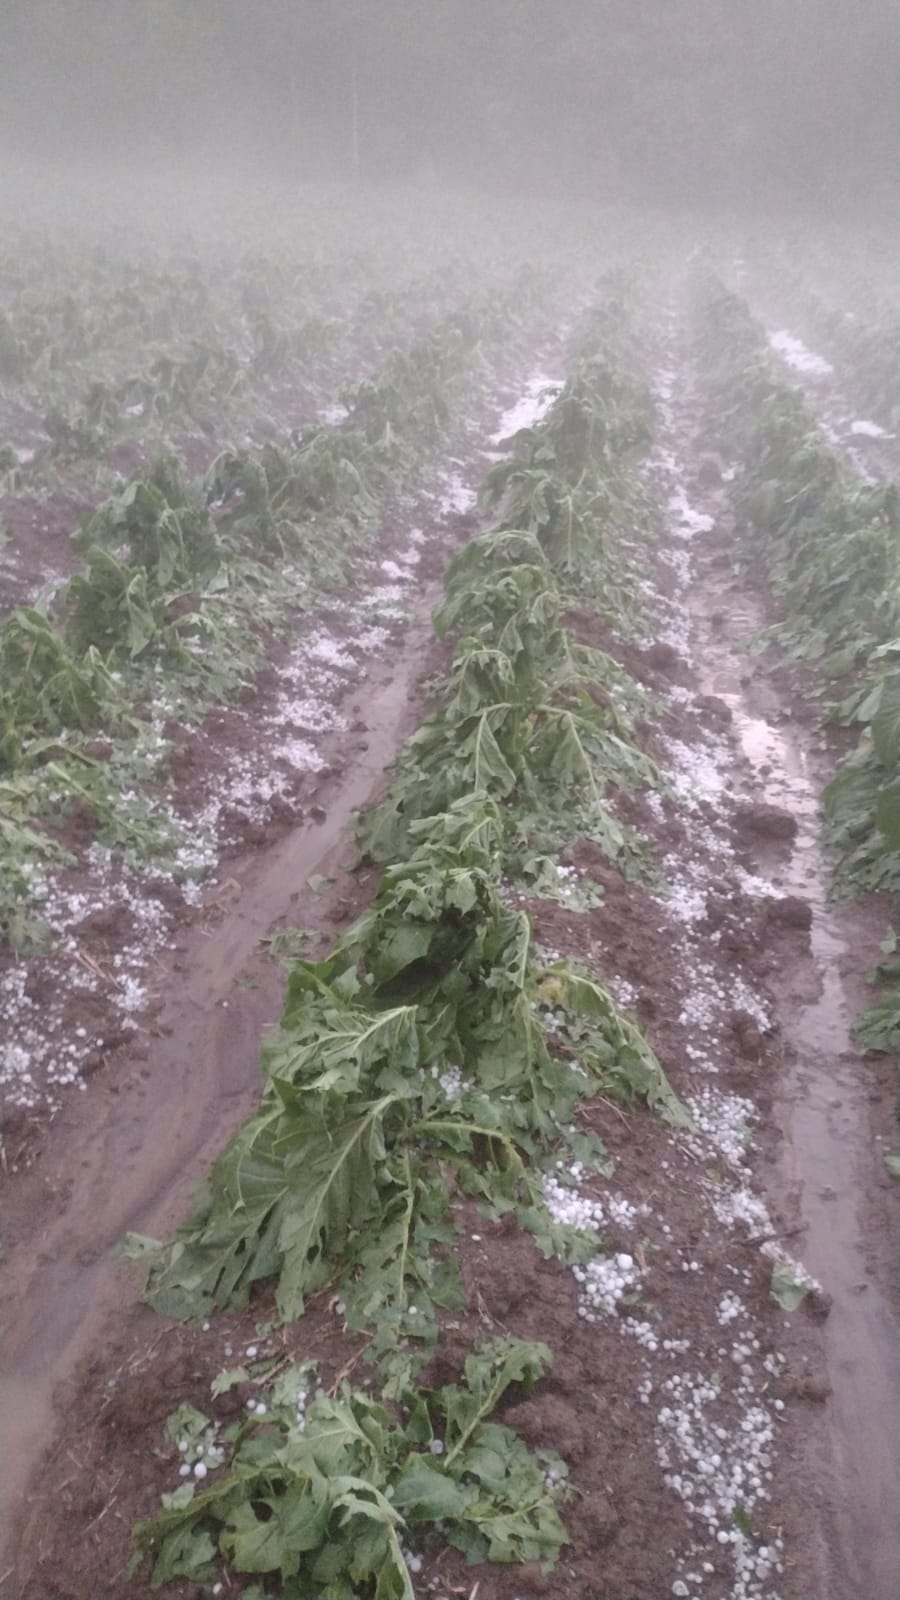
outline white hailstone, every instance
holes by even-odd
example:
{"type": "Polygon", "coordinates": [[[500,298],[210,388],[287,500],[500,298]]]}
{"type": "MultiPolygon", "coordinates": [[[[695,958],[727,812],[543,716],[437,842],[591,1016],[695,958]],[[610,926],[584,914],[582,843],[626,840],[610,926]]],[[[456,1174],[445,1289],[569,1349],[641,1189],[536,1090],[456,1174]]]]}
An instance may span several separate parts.
{"type": "Polygon", "coordinates": [[[259,1416],[263,1416],[267,1414],[267,1407],[265,1403],[261,1401],[255,1402],[255,1414],[259,1416]]]}
{"type": "Polygon", "coordinates": [[[179,1467],[179,1474],[181,1477],[185,1477],[189,1476],[191,1472],[191,1468],[189,1464],[185,1462],[179,1467]]]}
{"type": "Polygon", "coordinates": [[[201,1481],[207,1476],[208,1470],[206,1463],[202,1461],[199,1461],[194,1464],[193,1471],[194,1477],[201,1481]]]}
{"type": "Polygon", "coordinates": [[[436,1456],[441,1456],[444,1452],[444,1443],[439,1439],[433,1439],[430,1444],[429,1448],[431,1453],[436,1456]]]}
{"type": "Polygon", "coordinates": [[[251,1359],[256,1358],[258,1351],[258,1347],[254,1344],[246,1347],[246,1356],[251,1359]]]}
{"type": "Polygon", "coordinates": [[[636,1339],[638,1343],[652,1353],[656,1352],[659,1347],[658,1336],[650,1323],[631,1317],[625,1317],[622,1322],[622,1329],[636,1339]]]}
{"type": "Polygon", "coordinates": [[[679,1579],[674,1582],[672,1586],[672,1595],[679,1597],[679,1600],[688,1600],[690,1592],[688,1586],[684,1581],[679,1579]]]}
{"type": "MultiPolygon", "coordinates": [[[[746,1315],[745,1307],[739,1297],[731,1291],[727,1291],[719,1303],[717,1309],[717,1319],[720,1325],[724,1326],[742,1316],[746,1315]]],[[[740,1360],[744,1353],[743,1346],[735,1346],[735,1358],[740,1360]]]]}
{"type": "MultiPolygon", "coordinates": [[[[553,1221],[561,1225],[571,1227],[583,1232],[596,1231],[603,1219],[603,1204],[579,1194],[577,1188],[567,1187],[552,1176],[546,1176],[543,1181],[544,1198],[549,1213],[553,1221]]],[[[568,1168],[568,1174],[576,1184],[581,1171],[577,1162],[568,1168]]],[[[561,1161],[557,1166],[562,1167],[561,1161]]]]}
{"type": "Polygon", "coordinates": [[[438,1079],[439,1085],[446,1099],[451,1104],[459,1100],[468,1088],[468,1084],[458,1067],[450,1066],[442,1074],[438,1066],[433,1066],[432,1075],[438,1079]]]}
{"type": "Polygon", "coordinates": [[[573,1268],[573,1274],[580,1287],[578,1314],[588,1321],[595,1320],[597,1312],[614,1313],[623,1297],[638,1283],[640,1274],[631,1256],[624,1254],[611,1258],[596,1258],[586,1265],[573,1268]]]}

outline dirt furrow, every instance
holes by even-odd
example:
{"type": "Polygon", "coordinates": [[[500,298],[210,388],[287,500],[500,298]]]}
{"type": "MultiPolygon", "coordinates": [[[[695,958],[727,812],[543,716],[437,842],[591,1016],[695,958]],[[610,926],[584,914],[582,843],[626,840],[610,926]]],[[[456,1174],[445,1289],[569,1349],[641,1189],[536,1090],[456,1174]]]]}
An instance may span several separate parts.
{"type": "MultiPolygon", "coordinates": [[[[802,1436],[802,1471],[794,1490],[809,1509],[808,1532],[817,1588],[824,1600],[847,1600],[858,1595],[887,1600],[900,1593],[900,1543],[895,1512],[900,1502],[900,1318],[894,1270],[900,1244],[896,1199],[883,1161],[896,1099],[895,1069],[889,1061],[865,1059],[851,1034],[852,1021],[869,1001],[864,973],[876,964],[890,909],[874,897],[836,904],[829,899],[829,868],[819,844],[819,799],[838,761],[803,717],[794,716],[776,660],[753,658],[748,645],[767,620],[763,599],[732,575],[731,548],[734,537],[724,495],[718,495],[716,533],[708,540],[691,604],[705,686],[728,705],[743,755],[752,767],[757,795],[772,811],[770,843],[762,842],[761,863],[785,898],[797,927],[809,927],[809,947],[802,959],[774,965],[771,975],[785,1055],[773,1101],[772,1191],[798,1240],[797,1252],[827,1293],[830,1310],[821,1330],[826,1381],[811,1383],[810,1396],[824,1402],[802,1436]],[[778,814],[794,824],[778,842],[778,814]]],[[[834,417],[829,374],[792,372],[818,409],[834,417]]]]}

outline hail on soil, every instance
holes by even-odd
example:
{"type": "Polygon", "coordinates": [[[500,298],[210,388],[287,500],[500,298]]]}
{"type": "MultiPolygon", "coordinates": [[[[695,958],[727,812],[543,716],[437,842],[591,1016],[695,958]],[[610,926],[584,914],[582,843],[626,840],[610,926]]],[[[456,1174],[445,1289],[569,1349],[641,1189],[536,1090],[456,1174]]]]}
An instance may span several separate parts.
{"type": "Polygon", "coordinates": [[[544,418],[561,387],[561,381],[539,370],[529,380],[521,397],[501,417],[496,432],[491,436],[490,443],[495,446],[500,446],[515,436],[519,431],[536,427],[544,418]]]}
{"type": "MultiPolygon", "coordinates": [[[[32,963],[17,961],[0,978],[0,1018],[6,1035],[0,1054],[0,1092],[7,1103],[25,1110],[58,1109],[63,1087],[86,1088],[84,1069],[98,1042],[91,1029],[66,1030],[66,1005],[73,995],[127,1014],[124,1031],[131,1031],[147,1000],[147,969],[153,957],[174,944],[172,915],[153,887],[174,886],[186,905],[198,905],[215,883],[219,861],[248,825],[265,827],[279,801],[288,801],[300,774],[316,774],[326,764],[319,747],[326,736],[346,730],[347,721],[338,708],[343,696],[366,680],[369,660],[383,653],[390,637],[389,626],[402,618],[419,551],[414,545],[410,562],[391,571],[400,581],[384,584],[380,564],[371,561],[362,578],[368,585],[357,602],[341,610],[341,628],[333,634],[320,620],[295,646],[280,670],[276,696],[265,717],[232,706],[229,715],[247,728],[248,745],[208,764],[207,788],[190,805],[161,803],[156,813],[177,840],[171,870],[135,871],[95,844],[78,868],[78,887],[72,888],[72,873],[47,872],[36,886],[41,915],[53,938],[51,954],[40,960],[47,999],[31,1000],[28,992],[32,963]],[[82,960],[78,928],[99,913],[123,912],[128,933],[105,974],[82,960]]],[[[153,725],[160,760],[169,747],[162,729],[177,708],[158,700],[153,725]]],[[[194,736],[212,752],[222,754],[216,727],[208,725],[194,736]]]]}
{"type": "Polygon", "coordinates": [[[812,351],[797,337],[781,328],[769,334],[769,344],[793,370],[809,376],[825,377],[833,374],[834,368],[826,359],[812,351]]]}
{"type": "Polygon", "coordinates": [[[855,419],[850,426],[850,432],[855,436],[876,439],[884,439],[891,440],[896,438],[896,434],[890,433],[878,424],[868,419],[855,419]]]}
{"type": "Polygon", "coordinates": [[[855,419],[844,398],[832,383],[824,384],[820,380],[834,377],[834,366],[810,352],[797,340],[783,332],[767,334],[770,346],[780,355],[789,371],[797,374],[799,382],[816,413],[819,428],[831,449],[847,458],[858,475],[869,485],[877,480],[877,475],[873,472],[865,449],[859,449],[860,441],[892,440],[897,436],[887,432],[876,423],[865,419],[855,419]]]}
{"type": "MultiPolygon", "coordinates": [[[[577,1163],[545,1179],[545,1200],[554,1218],[597,1238],[598,1255],[575,1271],[581,1316],[592,1323],[609,1318],[638,1347],[643,1366],[636,1393],[653,1418],[654,1446],[665,1484],[678,1497],[693,1522],[691,1546],[675,1559],[671,1594],[690,1600],[726,1591],[730,1600],[775,1600],[784,1557],[780,1532],[761,1540],[747,1530],[771,1503],[778,1419],[785,1404],[770,1392],[782,1365],[778,1354],[766,1353],[741,1292],[755,1277],[750,1266],[729,1264],[735,1287],[715,1290],[710,1313],[723,1333],[715,1349],[696,1350],[669,1325],[662,1335],[666,1306],[654,1307],[654,1264],[678,1252],[683,1275],[700,1297],[707,1292],[700,1263],[674,1239],[668,1223],[623,1195],[586,1192],[587,1175],[577,1163]]],[[[724,978],[710,956],[721,935],[705,926],[711,876],[727,876],[744,896],[772,895],[773,886],[735,863],[729,827],[734,754],[729,739],[702,729],[698,718],[693,739],[668,739],[669,797],[650,793],[648,803],[662,821],[675,804],[690,816],[691,854],[664,860],[669,892],[658,897],[659,911],[681,969],[682,1008],[678,1020],[694,1075],[685,1097],[694,1125],[690,1133],[671,1137],[692,1159],[704,1235],[748,1239],[774,1232],[765,1202],[754,1190],[748,1158],[748,1141],[757,1114],[753,1103],[716,1083],[731,1016],[739,1010],[764,1033],[773,1023],[749,973],[736,966],[724,978]]],[[[666,598],[648,580],[643,590],[656,635],[670,644],[688,669],[692,663],[689,591],[694,579],[693,542],[711,530],[714,518],[692,506],[679,447],[680,421],[674,410],[675,372],[668,366],[654,384],[662,437],[650,473],[667,514],[668,549],[662,555],[674,576],[674,593],[666,598]]],[[[769,1238],[759,1248],[801,1283],[813,1280],[769,1238]]],[[[676,686],[670,700],[684,711],[695,699],[693,691],[676,686]]]]}
{"type": "MultiPolygon", "coordinates": [[[[189,801],[160,802],[155,814],[174,842],[169,867],[131,868],[114,854],[94,844],[75,870],[34,871],[37,908],[53,939],[51,953],[36,960],[16,959],[0,975],[0,1104],[24,1113],[58,1113],[65,1090],[84,1090],[98,1051],[134,1033],[151,998],[153,961],[175,946],[175,902],[198,907],[215,887],[221,856],[239,840],[247,826],[264,828],[295,791],[298,777],[319,772],[325,764],[321,741],[348,728],[339,706],[345,696],[365,683],[372,660],[385,655],[396,628],[407,619],[424,548],[445,542],[448,519],[472,510],[477,495],[468,478],[476,472],[479,423],[470,419],[463,432],[473,451],[473,464],[454,456],[436,477],[435,487],[403,502],[428,506],[427,521],[410,531],[405,549],[359,564],[354,600],[332,608],[333,624],[319,615],[280,667],[276,693],[265,716],[231,705],[228,716],[247,730],[244,747],[226,752],[213,723],[193,733],[214,759],[200,765],[207,787],[189,801]],[[106,969],[83,959],[81,928],[88,919],[116,916],[128,932],[106,969]],[[69,1022],[73,1009],[91,1018],[88,1026],[69,1022]]],[[[166,727],[182,720],[182,708],[166,700],[161,681],[146,754],[162,768],[171,746],[166,727]]],[[[524,386],[530,405],[547,381],[542,368],[524,386]]],[[[306,576],[297,570],[298,592],[307,586],[306,576]]]]}

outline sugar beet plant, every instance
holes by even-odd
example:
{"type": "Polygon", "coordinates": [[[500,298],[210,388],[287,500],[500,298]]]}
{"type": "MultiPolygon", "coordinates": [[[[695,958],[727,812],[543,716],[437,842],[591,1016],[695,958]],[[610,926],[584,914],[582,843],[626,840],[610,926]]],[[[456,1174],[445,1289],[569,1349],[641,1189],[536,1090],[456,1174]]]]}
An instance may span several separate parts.
{"type": "MultiPolygon", "coordinates": [[[[150,240],[142,239],[133,260],[114,251],[78,249],[70,237],[57,253],[47,241],[19,237],[0,252],[0,439],[6,433],[5,402],[14,433],[22,407],[42,420],[42,435],[35,438],[34,458],[20,475],[35,487],[54,483],[70,462],[102,464],[112,444],[130,437],[168,449],[179,432],[227,428],[243,434],[248,424],[276,429],[266,411],[284,385],[303,391],[337,383],[350,355],[371,365],[413,326],[437,322],[448,297],[464,291],[462,270],[448,276],[446,265],[388,287],[370,287],[382,263],[348,250],[325,266],[320,258],[251,254],[228,261],[219,248],[214,262],[197,255],[160,255],[150,240]]],[[[16,451],[9,466],[19,469],[16,451]]]]}
{"type": "Polygon", "coordinates": [[[892,430],[900,420],[900,323],[893,297],[886,299],[864,270],[846,273],[846,261],[840,260],[841,287],[824,296],[811,286],[809,270],[828,279],[835,267],[835,252],[816,262],[814,244],[812,263],[808,242],[803,249],[804,271],[797,271],[795,258],[780,250],[761,264],[766,274],[777,278],[779,299],[824,352],[851,374],[854,397],[866,416],[873,417],[892,430]],[[853,309],[850,313],[832,298],[836,294],[851,301],[853,309]]]}
{"type": "Polygon", "coordinates": [[[587,598],[621,625],[635,605],[635,583],[609,534],[642,511],[634,467],[649,439],[649,400],[643,387],[628,377],[597,333],[543,423],[517,436],[515,455],[488,473],[482,500],[501,509],[500,521],[452,560],[446,582],[446,600],[434,618],[438,634],[461,631],[442,702],[405,747],[389,795],[360,828],[363,848],[379,862],[404,852],[429,818],[439,818],[458,800],[481,794],[497,803],[504,826],[503,852],[509,870],[542,876],[547,855],[576,829],[623,865],[636,860],[637,842],[604,801],[607,788],[654,784],[658,774],[635,740],[635,720],[647,707],[645,695],[623,669],[602,651],[576,642],[566,624],[566,612],[587,598]]]}
{"type": "MultiPolygon", "coordinates": [[[[193,1482],[169,1495],[161,1516],[137,1527],[137,1568],[148,1550],[153,1556],[151,1589],[175,1578],[212,1581],[224,1554],[234,1574],[269,1575],[279,1586],[273,1591],[260,1582],[241,1589],[244,1600],[264,1600],[272,1591],[287,1600],[416,1600],[412,1577],[422,1561],[408,1546],[449,1543],[472,1561],[554,1562],[566,1535],[556,1506],[565,1477],[564,1464],[551,1452],[530,1453],[518,1434],[490,1417],[512,1384],[527,1395],[549,1364],[549,1352],[540,1344],[505,1338],[487,1343],[467,1356],[460,1382],[435,1388],[417,1387],[386,1403],[344,1383],[334,1395],[306,1400],[315,1377],[309,1362],[291,1365],[264,1389],[264,1423],[256,1415],[229,1429],[222,1446],[230,1461],[213,1485],[196,1493],[193,1482]]],[[[208,1417],[185,1405],[169,1420],[170,1437],[184,1444],[209,1434],[208,1417]]]]}
{"type": "MultiPolygon", "coordinates": [[[[558,789],[571,779],[593,807],[606,782],[648,781],[653,771],[628,738],[628,716],[641,706],[640,692],[603,653],[580,652],[559,621],[570,572],[512,512],[499,528],[469,548],[452,569],[440,628],[455,626],[462,606],[468,630],[446,690],[449,735],[426,724],[426,736],[460,748],[449,780],[437,760],[421,777],[422,745],[411,740],[400,757],[389,825],[382,811],[363,823],[367,838],[392,832],[396,845],[372,904],[323,961],[292,963],[281,1027],[266,1047],[263,1102],[216,1162],[191,1216],[168,1247],[134,1239],[131,1249],[149,1260],[148,1299],[165,1315],[202,1318],[221,1308],[245,1305],[261,1282],[273,1283],[281,1317],[302,1318],[311,1295],[332,1294],[351,1338],[362,1341],[379,1398],[344,1385],[307,1405],[314,1380],[308,1365],[262,1379],[264,1400],[214,1448],[215,1487],[186,1483],[138,1533],[138,1557],[152,1555],[155,1584],[180,1574],[207,1578],[223,1555],[235,1574],[274,1574],[295,1598],[413,1597],[409,1546],[439,1549],[449,1543],[472,1560],[553,1562],[566,1536],[556,1505],[565,1482],[562,1464],[531,1453],[520,1438],[492,1416],[510,1382],[529,1387],[546,1369],[549,1352],[511,1337],[472,1347],[457,1383],[434,1390],[428,1375],[446,1317],[459,1321],[467,1306],[454,1248],[462,1211],[476,1204],[489,1219],[513,1215],[545,1254],[575,1262],[595,1255],[600,1240],[554,1222],[544,1201],[544,1178],[563,1157],[609,1172],[604,1146],[580,1114],[598,1092],[628,1104],[643,1102],[676,1125],[687,1121],[650,1047],[598,982],[564,962],[542,962],[526,915],[503,894],[503,863],[515,828],[527,840],[531,805],[551,810],[551,769],[558,789]],[[607,686],[603,704],[588,693],[588,682],[607,686]]],[[[599,581],[606,555],[601,520],[592,557],[585,543],[575,577],[599,581]]],[[[570,446],[568,474],[595,476],[598,432],[589,445],[570,446]]],[[[189,1425],[204,1439],[215,1425],[195,1413],[171,1419],[173,1439],[189,1425]]],[[[519,441],[530,456],[557,437],[562,410],[549,420],[546,440],[519,441]]],[[[578,371],[579,429],[590,376],[578,371]]],[[[222,1386],[242,1381],[239,1369],[222,1377],[222,1386]]]]}
{"type": "Polygon", "coordinates": [[[342,1270],[350,1327],[361,1329],[376,1308],[388,1350],[397,1334],[420,1341],[434,1334],[433,1306],[459,1293],[450,1264],[434,1267],[431,1247],[450,1238],[444,1229],[448,1191],[487,1195],[545,1223],[532,1168],[539,1151],[562,1141],[585,1154],[592,1145],[571,1127],[576,1105],[599,1088],[630,1099],[646,1098],[676,1121],[680,1115],[660,1069],[639,1033],[589,980],[564,967],[542,968],[532,949],[528,918],[502,900],[496,866],[500,816],[461,801],[444,824],[446,842],[436,842],[433,831],[406,861],[388,867],[374,903],[323,964],[297,963],[292,968],[281,1032],[265,1053],[268,1086],[262,1107],[219,1160],[197,1212],[153,1274],[151,1296],[158,1310],[184,1315],[245,1301],[255,1280],[276,1276],[279,1310],[289,1318],[301,1313],[305,1298],[342,1270]],[[551,1027],[585,1028],[578,1061],[550,1053],[544,1012],[553,1014],[551,1027]],[[346,1247],[349,1232],[365,1236],[364,1255],[346,1247]]]}
{"type": "Polygon", "coordinates": [[[227,1468],[212,1490],[185,1486],[170,1497],[161,1515],[138,1529],[139,1550],[153,1554],[155,1583],[179,1575],[203,1577],[223,1554],[236,1573],[277,1572],[296,1596],[412,1595],[406,1546],[429,1533],[475,1560],[554,1560],[565,1537],[556,1504],[564,1472],[490,1417],[509,1382],[533,1381],[546,1366],[547,1352],[511,1339],[471,1351],[460,1383],[435,1393],[419,1378],[438,1342],[441,1313],[459,1314],[466,1302],[454,1255],[457,1204],[468,1197],[494,1219],[512,1211],[545,1252],[573,1262],[593,1254],[597,1243],[550,1220],[540,1180],[563,1152],[602,1169],[606,1159],[597,1137],[578,1130],[578,1107],[599,1091],[627,1100],[645,1099],[675,1124],[685,1119],[650,1048],[598,984],[561,964],[542,968],[532,949],[528,920],[501,899],[497,878],[495,837],[482,814],[474,827],[461,808],[446,824],[455,845],[428,843],[388,871],[374,903],[325,962],[293,965],[280,1032],[266,1052],[267,1086],[261,1106],[220,1157],[189,1221],[152,1265],[148,1297],[163,1314],[198,1317],[245,1302],[259,1281],[276,1279],[278,1308],[286,1319],[302,1316],[308,1297],[326,1288],[338,1296],[347,1331],[366,1340],[381,1399],[347,1387],[297,1413],[303,1375],[282,1373],[250,1419],[226,1438],[227,1468]]]}
{"type": "MultiPolygon", "coordinates": [[[[494,340],[505,320],[504,306],[493,305],[485,328],[478,298],[387,359],[375,376],[344,395],[349,415],[337,425],[315,424],[279,446],[219,455],[202,484],[189,483],[177,458],[165,456],[85,519],[74,540],[85,564],[44,606],[15,610],[0,626],[0,784],[16,779],[19,810],[25,779],[33,778],[34,821],[48,813],[55,822],[68,796],[94,807],[106,842],[128,841],[131,815],[115,814],[123,773],[93,759],[86,747],[97,730],[138,751],[153,742],[136,708],[157,701],[162,680],[170,703],[188,717],[232,695],[249,681],[260,658],[260,624],[277,627],[289,605],[309,600],[312,589],[344,580],[372,534],[375,509],[445,432],[464,383],[481,364],[481,340],[494,340]],[[54,783],[46,783],[46,762],[54,758],[54,783]]],[[[131,839],[133,859],[145,850],[171,865],[175,836],[168,821],[156,827],[145,805],[131,839]]],[[[31,834],[5,834],[1,847],[11,875],[31,834]]],[[[3,913],[0,936],[14,934],[21,947],[30,924],[3,913]]]]}
{"type": "Polygon", "coordinates": [[[697,348],[723,437],[741,462],[734,500],[743,525],[753,528],[755,550],[761,553],[786,615],[769,635],[794,658],[819,663],[826,675],[836,676],[864,664],[871,650],[896,634],[900,625],[900,544],[900,500],[893,484],[865,484],[829,446],[807,401],[777,373],[762,330],[740,297],[716,283],[702,289],[697,348]]]}

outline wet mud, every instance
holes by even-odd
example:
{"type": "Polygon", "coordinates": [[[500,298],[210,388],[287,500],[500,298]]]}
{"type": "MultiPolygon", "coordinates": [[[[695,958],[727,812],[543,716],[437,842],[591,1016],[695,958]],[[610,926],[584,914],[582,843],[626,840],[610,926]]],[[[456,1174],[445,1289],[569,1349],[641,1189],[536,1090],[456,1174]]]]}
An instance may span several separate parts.
{"type": "Polygon", "coordinates": [[[798,1253],[824,1291],[822,1332],[827,1398],[808,1431],[800,1488],[812,1514],[808,1532],[818,1577],[817,1600],[893,1600],[900,1592],[900,1332],[896,1276],[898,1218],[883,1160],[895,1095],[893,1066],[865,1058],[853,1039],[852,1022],[869,1000],[863,974],[876,964],[890,909],[874,897],[841,904],[829,899],[829,867],[820,846],[820,795],[835,766],[812,727],[792,717],[766,666],[748,648],[766,620],[762,600],[733,578],[724,550],[713,551],[692,602],[704,686],[728,706],[737,743],[752,775],[754,796],[795,822],[792,839],[753,844],[762,870],[782,897],[808,908],[809,951],[774,962],[771,977],[783,1045],[783,1064],[775,1089],[769,1185],[798,1240],[798,1253]]]}

